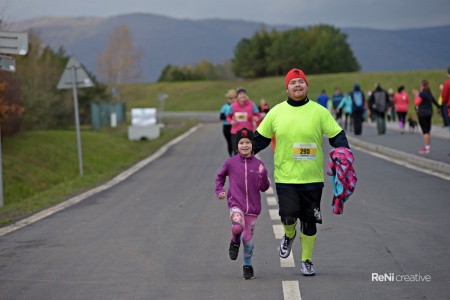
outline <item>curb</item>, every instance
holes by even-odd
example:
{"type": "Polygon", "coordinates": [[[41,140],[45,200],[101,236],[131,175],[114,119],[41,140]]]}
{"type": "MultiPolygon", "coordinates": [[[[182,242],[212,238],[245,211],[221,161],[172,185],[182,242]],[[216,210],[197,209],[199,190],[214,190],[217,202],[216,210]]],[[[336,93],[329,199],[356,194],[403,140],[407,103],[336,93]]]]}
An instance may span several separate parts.
{"type": "Polygon", "coordinates": [[[391,158],[403,161],[420,168],[431,170],[437,173],[443,174],[450,177],[450,164],[433,160],[428,159],[404,152],[383,146],[378,145],[363,141],[360,140],[351,136],[347,136],[347,138],[351,144],[361,148],[369,151],[387,156],[391,158]]]}

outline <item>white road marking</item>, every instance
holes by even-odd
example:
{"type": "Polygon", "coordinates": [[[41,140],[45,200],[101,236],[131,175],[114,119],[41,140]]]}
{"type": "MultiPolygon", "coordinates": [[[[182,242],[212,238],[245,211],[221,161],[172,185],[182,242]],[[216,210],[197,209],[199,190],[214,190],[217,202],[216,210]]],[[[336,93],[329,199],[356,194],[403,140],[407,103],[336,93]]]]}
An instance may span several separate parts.
{"type": "MultiPolygon", "coordinates": [[[[294,255],[290,255],[290,256],[286,258],[281,258],[280,256],[280,266],[283,267],[295,267],[295,262],[293,256],[294,255]]],[[[279,252],[279,248],[278,246],[278,250],[279,252]]]]}
{"type": "Polygon", "coordinates": [[[276,197],[267,197],[267,202],[269,206],[276,206],[278,205],[276,197]]]}
{"type": "Polygon", "coordinates": [[[300,290],[298,281],[282,281],[283,291],[284,296],[284,300],[301,300],[300,290]]]}
{"type": "Polygon", "coordinates": [[[278,210],[279,209],[269,209],[269,213],[271,220],[277,220],[279,219],[278,210]]]}
{"type": "Polygon", "coordinates": [[[273,229],[275,236],[276,239],[282,239],[282,238],[284,235],[284,229],[282,225],[273,225],[273,229]]]}
{"type": "Polygon", "coordinates": [[[109,188],[121,182],[151,162],[155,160],[165,153],[170,147],[178,143],[193,133],[200,128],[203,124],[199,124],[192,128],[185,133],[172,140],[163,146],[151,156],[137,163],[129,169],[121,173],[111,180],[102,185],[81,194],[72,198],[52,207],[42,211],[8,226],[0,228],[0,236],[7,234],[40,220],[66,208],[82,201],[91,196],[109,188]]]}
{"type": "MultiPolygon", "coordinates": [[[[301,300],[300,289],[298,281],[282,281],[284,300],[301,300]]],[[[295,263],[293,255],[288,256],[290,257],[284,258],[280,258],[280,266],[284,268],[295,268],[295,263]]],[[[273,195],[273,190],[270,186],[266,192],[267,196],[267,202],[269,206],[278,206],[277,198],[274,196],[268,196],[268,194],[273,195]]],[[[273,225],[273,229],[275,238],[281,240],[284,234],[284,227],[280,224],[276,224],[278,225],[273,225]]],[[[269,213],[271,220],[279,220],[278,208],[272,208],[274,209],[269,209],[269,213]]]]}

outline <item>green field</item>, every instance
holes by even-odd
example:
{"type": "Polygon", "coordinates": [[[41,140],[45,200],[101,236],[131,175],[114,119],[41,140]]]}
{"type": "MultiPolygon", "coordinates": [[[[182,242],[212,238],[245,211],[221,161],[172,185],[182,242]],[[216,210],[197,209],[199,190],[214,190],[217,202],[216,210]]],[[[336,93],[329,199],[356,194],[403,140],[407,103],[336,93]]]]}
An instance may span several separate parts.
{"type": "Polygon", "coordinates": [[[79,177],[79,169],[76,134],[75,130],[67,131],[38,131],[26,132],[13,137],[4,138],[2,143],[4,207],[0,208],[0,225],[8,224],[35,212],[65,200],[74,195],[108,180],[137,162],[151,155],[170,140],[186,131],[199,122],[194,120],[165,120],[166,127],[162,129],[160,138],[149,141],[129,141],[127,135],[127,128],[125,124],[113,129],[106,129],[99,131],[81,130],[81,136],[83,167],[83,176],[79,177]]]}
{"type": "MultiPolygon", "coordinates": [[[[0,225],[6,225],[35,212],[65,200],[74,195],[110,179],[133,164],[150,155],[171,139],[184,132],[198,122],[194,120],[163,120],[169,125],[164,128],[159,139],[151,141],[130,142],[127,138],[127,124],[114,129],[104,129],[100,131],[83,130],[81,134],[83,154],[84,177],[79,177],[77,148],[75,130],[65,131],[37,131],[25,132],[13,137],[2,138],[2,148],[4,207],[0,208],[0,225]]],[[[126,104],[128,109],[139,107],[159,107],[158,93],[166,93],[170,96],[165,101],[165,111],[219,111],[225,100],[224,95],[229,88],[245,87],[250,98],[258,103],[260,98],[265,98],[271,106],[286,99],[286,92],[284,86],[284,76],[264,79],[226,82],[220,81],[136,84],[123,86],[119,89],[121,98],[126,104]]],[[[331,95],[335,87],[340,87],[343,92],[351,90],[355,82],[359,82],[363,90],[373,89],[374,83],[380,82],[383,88],[396,88],[403,84],[412,98],[412,88],[419,89],[421,80],[428,79],[435,97],[439,95],[439,84],[446,80],[446,70],[431,70],[429,71],[369,73],[348,73],[308,76],[309,86],[309,97],[314,100],[323,88],[331,95]]],[[[441,122],[435,113],[434,123],[441,122]]]]}
{"type": "MultiPolygon", "coordinates": [[[[159,107],[159,101],[157,97],[158,93],[166,93],[170,96],[165,100],[165,109],[169,111],[217,111],[226,100],[224,95],[229,88],[245,87],[250,98],[258,104],[260,99],[264,98],[272,106],[286,99],[286,92],[284,86],[284,77],[272,77],[263,79],[236,81],[212,81],[165,83],[137,84],[124,86],[120,90],[123,95],[122,99],[127,102],[127,108],[140,107],[159,107]]],[[[314,100],[320,93],[322,89],[326,90],[330,97],[337,86],[344,92],[351,91],[355,82],[359,83],[364,92],[374,89],[374,84],[379,82],[386,91],[392,87],[396,93],[398,87],[403,85],[413,101],[412,89],[420,89],[421,79],[427,79],[430,83],[433,94],[437,100],[440,93],[439,85],[447,79],[446,70],[431,70],[427,71],[399,72],[361,73],[345,73],[307,76],[309,84],[309,97],[314,100]]],[[[413,104],[410,111],[413,112],[413,104]]]]}

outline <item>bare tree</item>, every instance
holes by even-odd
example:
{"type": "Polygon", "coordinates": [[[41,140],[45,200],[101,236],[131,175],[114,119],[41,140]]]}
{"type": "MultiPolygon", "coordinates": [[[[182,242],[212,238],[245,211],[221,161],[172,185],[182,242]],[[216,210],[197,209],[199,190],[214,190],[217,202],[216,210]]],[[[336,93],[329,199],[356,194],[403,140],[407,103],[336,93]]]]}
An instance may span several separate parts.
{"type": "Polygon", "coordinates": [[[6,18],[5,16],[6,6],[5,8],[2,4],[2,6],[0,6],[0,30],[3,30],[7,28],[8,26],[8,24],[6,20],[4,19],[6,18]]]}
{"type": "Polygon", "coordinates": [[[107,47],[103,53],[97,56],[97,71],[100,79],[104,81],[111,86],[118,86],[122,84],[137,81],[141,75],[141,71],[140,67],[141,63],[141,51],[133,46],[132,40],[129,28],[125,24],[115,28],[109,38],[107,47]]]}

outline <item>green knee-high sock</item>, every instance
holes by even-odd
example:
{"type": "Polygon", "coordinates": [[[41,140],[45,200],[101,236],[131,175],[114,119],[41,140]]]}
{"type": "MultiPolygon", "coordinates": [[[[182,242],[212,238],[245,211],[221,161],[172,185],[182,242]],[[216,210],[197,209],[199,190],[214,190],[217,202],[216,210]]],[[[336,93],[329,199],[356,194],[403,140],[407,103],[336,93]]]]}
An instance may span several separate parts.
{"type": "Polygon", "coordinates": [[[295,229],[297,224],[297,220],[294,224],[290,225],[286,225],[282,224],[284,229],[284,231],[287,237],[292,238],[295,236],[295,229]]]}
{"type": "Polygon", "coordinates": [[[300,233],[301,240],[302,254],[302,261],[310,260],[311,261],[317,235],[317,232],[315,235],[311,236],[304,235],[303,233],[300,233]]]}

